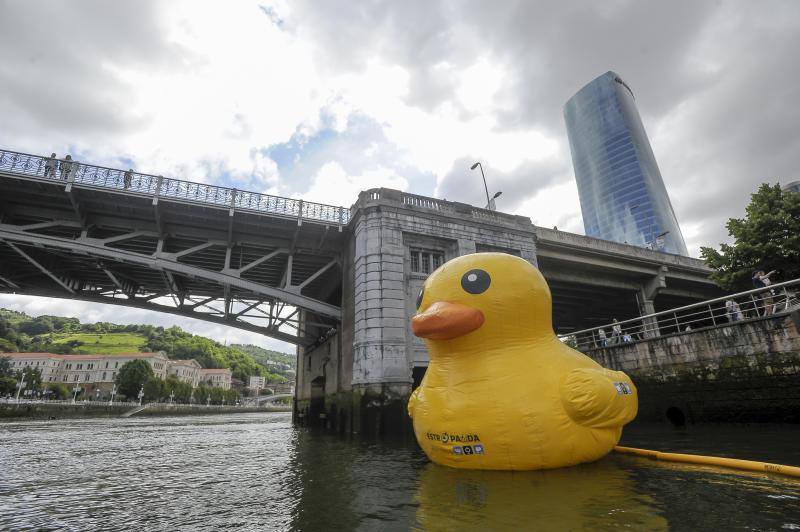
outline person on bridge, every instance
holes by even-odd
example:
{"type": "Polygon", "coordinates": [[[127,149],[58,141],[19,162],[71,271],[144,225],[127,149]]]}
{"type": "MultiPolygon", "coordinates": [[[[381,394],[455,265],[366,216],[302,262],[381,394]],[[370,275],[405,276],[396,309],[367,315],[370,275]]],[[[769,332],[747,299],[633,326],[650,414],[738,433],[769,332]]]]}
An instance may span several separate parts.
{"type": "Polygon", "coordinates": [[[622,333],[622,329],[617,320],[618,319],[613,319],[612,332],[611,343],[616,344],[620,342],[620,338],[622,333]]]}
{"type": "MultiPolygon", "coordinates": [[[[765,274],[763,270],[759,270],[753,273],[753,285],[757,288],[769,287],[772,283],[769,277],[777,272],[775,269],[765,274]]],[[[774,290],[762,292],[762,297],[764,304],[764,316],[767,316],[771,314],[773,310],[773,299],[772,297],[774,290]]]]}
{"type": "Polygon", "coordinates": [[[73,162],[71,156],[69,153],[61,163],[60,167],[61,175],[61,179],[68,180],[71,171],[73,167],[73,162]]]}
{"type": "Polygon", "coordinates": [[[56,157],[56,153],[51,153],[51,156],[45,159],[44,172],[44,177],[48,177],[55,178],[56,176],[56,164],[57,166],[56,157]]]}
{"type": "Polygon", "coordinates": [[[598,330],[599,341],[600,343],[600,347],[606,347],[608,344],[607,336],[605,330],[602,328],[598,330]]]}
{"type": "Polygon", "coordinates": [[[731,323],[743,320],[743,314],[740,307],[737,302],[732,299],[727,299],[725,302],[726,314],[728,319],[731,323]]]}

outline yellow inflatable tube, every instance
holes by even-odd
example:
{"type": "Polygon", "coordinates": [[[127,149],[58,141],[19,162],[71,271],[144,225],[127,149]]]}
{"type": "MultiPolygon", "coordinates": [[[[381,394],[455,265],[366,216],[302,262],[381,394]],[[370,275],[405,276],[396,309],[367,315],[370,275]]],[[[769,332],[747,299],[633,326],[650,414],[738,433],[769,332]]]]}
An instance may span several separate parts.
{"type": "Polygon", "coordinates": [[[664,452],[619,446],[615,446],[613,451],[623,454],[630,454],[649,458],[657,460],[723,467],[749,471],[773,473],[796,477],[800,477],[800,467],[791,466],[754,461],[719,457],[664,452]]]}

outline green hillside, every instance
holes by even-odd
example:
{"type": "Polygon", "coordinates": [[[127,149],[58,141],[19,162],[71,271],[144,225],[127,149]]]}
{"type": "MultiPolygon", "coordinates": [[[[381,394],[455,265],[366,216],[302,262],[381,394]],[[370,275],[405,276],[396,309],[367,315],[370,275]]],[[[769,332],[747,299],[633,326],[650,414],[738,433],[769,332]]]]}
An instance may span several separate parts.
{"type": "Polygon", "coordinates": [[[274,360],[294,360],[294,356],[265,350],[258,362],[249,352],[259,353],[257,346],[225,346],[213,340],[188,333],[177,327],[164,328],[147,325],[121,325],[104,322],[83,324],[78,319],[55,316],[44,316],[32,317],[22,313],[0,308],[0,352],[50,352],[64,354],[117,354],[135,352],[164,351],[171,359],[194,359],[204,368],[230,368],[235,378],[246,382],[250,376],[262,376],[274,383],[285,382],[288,364],[274,360]]]}
{"type": "Polygon", "coordinates": [[[265,349],[261,347],[250,344],[231,344],[231,347],[239,350],[250,355],[255,360],[264,366],[273,365],[269,362],[282,365],[286,365],[294,369],[296,365],[296,354],[288,354],[271,350],[265,349]]]}
{"type": "Polygon", "coordinates": [[[51,344],[58,346],[65,346],[74,345],[70,352],[74,354],[114,354],[140,352],[149,339],[145,336],[137,333],[109,333],[101,334],[79,333],[74,334],[66,333],[54,333],[49,336],[51,344]]]}

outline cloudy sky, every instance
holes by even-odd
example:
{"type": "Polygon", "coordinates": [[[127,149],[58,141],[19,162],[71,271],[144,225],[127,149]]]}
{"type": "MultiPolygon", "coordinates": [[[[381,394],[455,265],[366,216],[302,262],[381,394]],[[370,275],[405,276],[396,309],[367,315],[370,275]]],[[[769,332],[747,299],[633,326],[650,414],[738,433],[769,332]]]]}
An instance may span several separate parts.
{"type": "MultiPolygon", "coordinates": [[[[582,223],[562,113],[562,104],[587,82],[606,71],[615,70],[631,85],[691,254],[697,256],[700,247],[726,241],[725,220],[740,215],[759,182],[786,182],[800,177],[800,1],[656,1],[608,0],[602,2],[482,1],[327,2],[0,0],[0,147],[42,155],[54,151],[94,163],[349,206],[361,189],[383,186],[480,205],[484,194],[479,176],[468,170],[473,161],[482,160],[491,191],[503,190],[497,209],[528,216],[537,224],[583,233],[582,223]]],[[[248,341],[272,347],[289,347],[245,332],[129,309],[0,295],[0,306],[120,322],[174,323],[221,340],[248,341]]]]}

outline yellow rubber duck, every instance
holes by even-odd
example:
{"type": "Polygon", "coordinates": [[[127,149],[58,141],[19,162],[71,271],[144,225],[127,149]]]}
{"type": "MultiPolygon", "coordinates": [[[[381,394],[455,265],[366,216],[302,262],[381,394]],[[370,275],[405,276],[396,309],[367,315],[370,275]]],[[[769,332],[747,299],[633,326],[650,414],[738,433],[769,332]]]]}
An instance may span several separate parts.
{"type": "Polygon", "coordinates": [[[618,442],[624,425],[636,417],[638,405],[636,387],[625,373],[605,369],[588,357],[562,343],[552,331],[551,293],[540,271],[523,259],[503,253],[478,253],[454,258],[431,274],[418,297],[418,312],[411,321],[414,334],[426,339],[430,361],[425,377],[410,399],[408,407],[419,444],[433,462],[452,467],[470,469],[525,470],[555,468],[593,461],[607,454],[618,442]]]}

